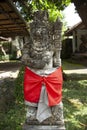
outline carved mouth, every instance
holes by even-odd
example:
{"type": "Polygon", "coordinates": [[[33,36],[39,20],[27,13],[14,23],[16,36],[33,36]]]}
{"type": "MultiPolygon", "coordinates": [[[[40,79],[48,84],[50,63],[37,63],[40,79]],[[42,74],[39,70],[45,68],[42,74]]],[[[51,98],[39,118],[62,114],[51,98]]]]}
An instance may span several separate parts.
{"type": "Polygon", "coordinates": [[[40,47],[34,46],[33,49],[38,52],[41,51],[39,52],[44,52],[42,51],[47,49],[47,47],[38,46],[40,47]]]}

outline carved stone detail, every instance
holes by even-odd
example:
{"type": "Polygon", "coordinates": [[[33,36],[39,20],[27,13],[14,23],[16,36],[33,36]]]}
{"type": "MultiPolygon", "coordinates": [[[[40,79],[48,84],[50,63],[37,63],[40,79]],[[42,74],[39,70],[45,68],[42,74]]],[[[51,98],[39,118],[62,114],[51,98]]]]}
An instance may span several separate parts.
{"type": "Polygon", "coordinates": [[[48,20],[48,16],[47,12],[43,11],[45,12],[39,12],[39,11],[35,13],[34,21],[31,23],[30,24],[30,37],[29,42],[24,45],[23,55],[22,59],[23,63],[24,63],[30,67],[35,68],[41,69],[45,67],[46,63],[48,65],[50,62],[51,57],[53,61],[53,62],[52,66],[56,66],[54,67],[60,66],[61,62],[60,58],[61,42],[61,32],[62,24],[59,19],[54,23],[49,22],[48,20]],[[54,56],[54,60],[53,58],[54,56]]]}
{"type": "MultiPolygon", "coordinates": [[[[61,46],[61,36],[62,24],[60,20],[58,18],[57,21],[53,23],[49,21],[48,17],[48,13],[45,11],[38,11],[36,12],[35,12],[33,21],[34,22],[30,23],[30,36],[29,40],[24,46],[22,60],[23,63],[28,66],[36,72],[37,69],[38,73],[41,69],[44,73],[44,69],[45,71],[50,70],[50,72],[52,71],[53,67],[56,67],[61,66],[61,60],[60,56],[61,46]]],[[[27,108],[27,112],[30,116],[27,117],[26,122],[27,125],[55,125],[53,126],[57,125],[57,128],[56,126],[55,130],[60,130],[58,126],[62,126],[61,127],[63,126],[63,129],[61,130],[65,130],[64,124],[63,113],[63,106],[61,102],[60,104],[56,106],[51,108],[52,113],[53,113],[52,117],[49,118],[40,123],[35,119],[37,108],[31,107],[30,106],[27,108]]],[[[24,126],[24,130],[27,130],[26,128],[24,126]]],[[[37,130],[39,130],[39,126],[38,129],[34,129],[37,130]]],[[[51,127],[48,129],[51,130],[51,127]]],[[[29,129],[30,130],[32,130],[32,128],[29,129]]]]}

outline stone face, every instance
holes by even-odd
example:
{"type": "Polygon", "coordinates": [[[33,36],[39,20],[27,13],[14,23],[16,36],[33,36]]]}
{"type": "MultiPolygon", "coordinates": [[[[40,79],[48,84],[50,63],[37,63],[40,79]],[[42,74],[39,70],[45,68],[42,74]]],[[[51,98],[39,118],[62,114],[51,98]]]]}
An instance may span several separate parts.
{"type": "Polygon", "coordinates": [[[50,60],[54,62],[52,62],[52,67],[54,66],[56,67],[61,65],[60,55],[61,45],[61,34],[62,24],[59,19],[56,22],[52,23],[49,21],[47,12],[46,11],[42,11],[42,12],[39,11],[35,13],[34,19],[32,23],[30,23],[30,38],[29,40],[24,46],[22,60],[22,62],[29,66],[31,68],[43,69],[45,66],[50,64],[50,60]]]}

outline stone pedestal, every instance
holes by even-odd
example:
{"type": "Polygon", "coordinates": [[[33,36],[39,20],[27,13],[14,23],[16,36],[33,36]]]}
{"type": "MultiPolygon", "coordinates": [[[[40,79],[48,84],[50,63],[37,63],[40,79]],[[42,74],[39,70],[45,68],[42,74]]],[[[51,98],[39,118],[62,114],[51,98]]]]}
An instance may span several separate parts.
{"type": "Polygon", "coordinates": [[[23,129],[24,130],[64,130],[64,126],[60,126],[62,127],[55,125],[52,126],[48,125],[30,125],[24,124],[23,129]]]}

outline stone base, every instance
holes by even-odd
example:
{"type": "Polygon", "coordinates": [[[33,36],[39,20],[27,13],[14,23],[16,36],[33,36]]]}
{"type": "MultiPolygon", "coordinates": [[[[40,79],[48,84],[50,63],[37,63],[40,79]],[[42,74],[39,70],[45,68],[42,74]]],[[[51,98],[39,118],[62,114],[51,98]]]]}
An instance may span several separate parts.
{"type": "Polygon", "coordinates": [[[24,130],[65,130],[65,127],[64,126],[60,126],[52,125],[53,126],[47,125],[30,125],[24,124],[23,129],[24,130]]]}

